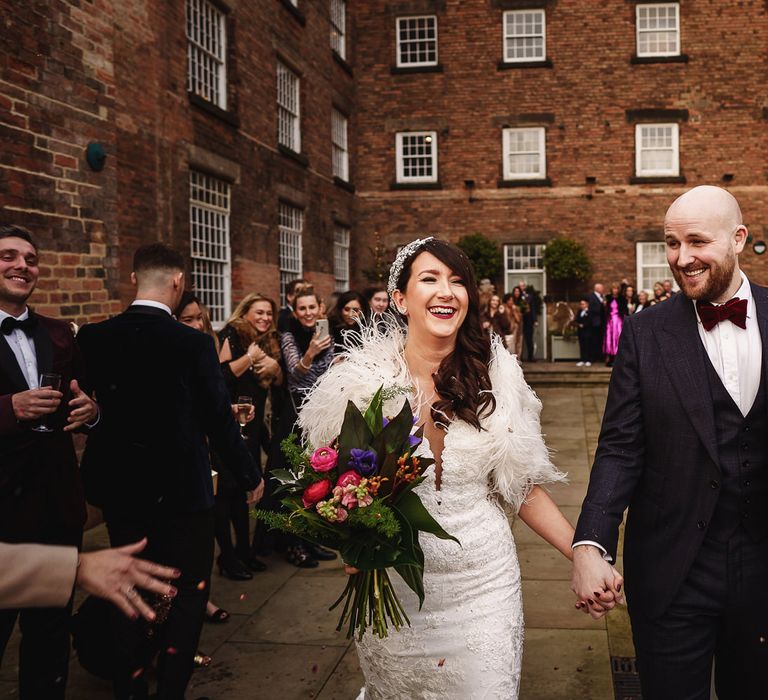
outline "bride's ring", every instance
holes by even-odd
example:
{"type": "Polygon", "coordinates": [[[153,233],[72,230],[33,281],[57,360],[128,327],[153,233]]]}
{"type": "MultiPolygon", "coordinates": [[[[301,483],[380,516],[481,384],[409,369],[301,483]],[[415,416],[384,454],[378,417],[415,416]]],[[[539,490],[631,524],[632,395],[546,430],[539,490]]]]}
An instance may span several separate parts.
{"type": "Polygon", "coordinates": [[[126,589],[124,593],[127,598],[132,599],[134,598],[138,595],[134,586],[131,586],[126,589]]]}

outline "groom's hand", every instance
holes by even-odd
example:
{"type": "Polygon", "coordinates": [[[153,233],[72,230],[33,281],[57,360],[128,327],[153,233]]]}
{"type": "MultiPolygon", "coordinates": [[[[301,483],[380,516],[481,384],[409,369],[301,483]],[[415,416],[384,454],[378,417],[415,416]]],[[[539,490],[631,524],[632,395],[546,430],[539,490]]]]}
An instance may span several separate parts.
{"type": "Polygon", "coordinates": [[[578,600],[576,607],[590,614],[593,618],[598,619],[615,607],[616,603],[624,603],[622,592],[623,578],[610,563],[604,560],[601,552],[596,547],[589,545],[579,545],[573,551],[573,562],[572,589],[578,600]]]}

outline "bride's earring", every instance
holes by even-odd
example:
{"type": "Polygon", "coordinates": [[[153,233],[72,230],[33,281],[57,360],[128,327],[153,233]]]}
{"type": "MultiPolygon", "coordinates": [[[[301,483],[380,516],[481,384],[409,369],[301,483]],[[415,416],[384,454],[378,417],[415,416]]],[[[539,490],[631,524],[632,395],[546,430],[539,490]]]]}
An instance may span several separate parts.
{"type": "Polygon", "coordinates": [[[398,305],[395,305],[398,312],[399,313],[404,316],[407,315],[407,310],[406,308],[402,308],[398,305]]]}

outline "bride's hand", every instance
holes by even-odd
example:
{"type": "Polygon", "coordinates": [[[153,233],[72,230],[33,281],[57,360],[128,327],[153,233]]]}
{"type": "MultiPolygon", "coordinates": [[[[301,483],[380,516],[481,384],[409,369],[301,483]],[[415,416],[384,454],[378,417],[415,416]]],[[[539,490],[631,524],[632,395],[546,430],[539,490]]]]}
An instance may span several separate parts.
{"type": "Polygon", "coordinates": [[[355,575],[361,572],[360,571],[354,567],[345,564],[344,568],[347,575],[355,575]]]}
{"type": "Polygon", "coordinates": [[[602,558],[602,554],[597,548],[589,545],[575,547],[574,552],[574,564],[572,580],[572,589],[576,595],[578,600],[576,607],[590,613],[593,618],[598,619],[615,607],[616,603],[623,603],[623,596],[621,592],[623,584],[623,578],[614,567],[602,558]]]}

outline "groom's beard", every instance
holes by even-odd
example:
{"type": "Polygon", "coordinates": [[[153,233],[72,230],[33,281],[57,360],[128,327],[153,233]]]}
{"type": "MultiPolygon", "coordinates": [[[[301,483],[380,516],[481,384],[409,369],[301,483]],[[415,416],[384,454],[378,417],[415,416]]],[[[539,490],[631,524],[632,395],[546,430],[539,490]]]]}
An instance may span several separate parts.
{"type": "MultiPolygon", "coordinates": [[[[672,268],[673,275],[681,290],[689,299],[705,301],[711,301],[723,296],[731,284],[736,264],[736,256],[732,252],[720,263],[710,263],[707,270],[704,274],[709,276],[705,285],[699,288],[694,287],[689,278],[685,276],[684,271],[676,267],[672,268]]],[[[694,265],[689,268],[695,269],[694,265]]]]}

